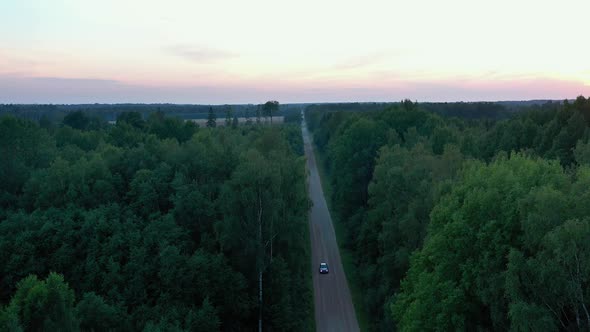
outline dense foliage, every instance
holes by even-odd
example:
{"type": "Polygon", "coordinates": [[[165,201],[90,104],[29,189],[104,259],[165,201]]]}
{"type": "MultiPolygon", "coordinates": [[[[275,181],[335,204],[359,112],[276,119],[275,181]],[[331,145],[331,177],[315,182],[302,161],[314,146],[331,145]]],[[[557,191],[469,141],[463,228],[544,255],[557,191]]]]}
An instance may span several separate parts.
{"type": "MultiPolygon", "coordinates": [[[[436,103],[428,102],[419,104],[421,109],[430,112],[445,116],[461,117],[467,119],[505,119],[510,117],[525,107],[523,106],[538,105],[543,101],[516,101],[512,102],[452,102],[436,103]]],[[[399,106],[409,106],[409,102],[416,106],[418,102],[412,102],[407,100],[397,103],[378,103],[374,102],[358,103],[334,103],[312,104],[306,107],[307,112],[369,112],[382,111],[388,108],[399,106]]]]}
{"type": "MultiPolygon", "coordinates": [[[[430,108],[407,101],[382,110],[358,112],[344,112],[307,109],[306,118],[327,169],[332,187],[333,212],[346,230],[344,244],[355,255],[356,277],[363,292],[363,303],[355,303],[367,312],[372,330],[389,331],[396,328],[403,331],[446,330],[582,330],[590,327],[589,301],[590,293],[590,246],[590,143],[590,100],[580,96],[573,102],[524,106],[511,118],[499,121],[493,113],[486,119],[444,117],[424,110],[430,108]]],[[[470,108],[464,108],[450,115],[462,115],[470,108]]]]}
{"type": "Polygon", "coordinates": [[[199,128],[194,124],[165,116],[162,112],[152,113],[145,121],[140,113],[120,113],[116,125],[99,124],[83,112],[72,112],[65,117],[63,125],[47,124],[43,127],[33,122],[9,116],[0,117],[0,291],[0,330],[95,331],[117,330],[124,331],[232,331],[253,330],[258,324],[259,302],[258,296],[259,272],[264,276],[262,315],[265,330],[308,331],[313,326],[307,219],[308,205],[300,128],[292,126],[273,127],[257,125],[221,128],[199,128]]]}

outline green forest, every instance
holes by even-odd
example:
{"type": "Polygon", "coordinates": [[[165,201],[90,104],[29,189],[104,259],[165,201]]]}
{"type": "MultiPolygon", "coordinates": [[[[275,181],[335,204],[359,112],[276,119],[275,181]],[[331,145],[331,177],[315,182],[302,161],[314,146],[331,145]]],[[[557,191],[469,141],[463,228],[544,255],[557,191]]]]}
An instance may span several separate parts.
{"type": "Polygon", "coordinates": [[[293,105],[279,111],[278,101],[251,107],[256,116],[241,125],[235,118],[250,107],[207,107],[139,105],[3,105],[0,125],[0,331],[253,331],[262,320],[264,331],[314,331],[314,303],[308,217],[310,206],[299,112],[302,108],[330,188],[327,192],[342,248],[352,254],[352,265],[345,270],[353,292],[356,307],[367,321],[360,325],[371,331],[573,331],[590,329],[590,177],[590,100],[582,96],[570,101],[537,103],[420,103],[414,102],[293,105]],[[193,117],[195,109],[209,120],[203,128],[179,115],[193,117]],[[280,114],[287,122],[279,126],[255,119],[280,114]]]}
{"type": "Polygon", "coordinates": [[[354,304],[366,313],[370,331],[507,331],[553,331],[589,330],[590,319],[590,100],[580,96],[576,100],[523,106],[509,117],[495,115],[494,106],[486,106],[490,117],[463,116],[468,106],[457,112],[451,107],[423,105],[406,100],[396,105],[356,112],[318,105],[308,107],[305,117],[329,178],[332,212],[345,231],[342,246],[353,253],[354,269],[345,272],[362,292],[354,304]]]}
{"type": "Polygon", "coordinates": [[[110,125],[103,119],[79,110],[65,113],[62,121],[56,123],[46,116],[35,121],[4,114],[0,120],[0,331],[251,331],[258,327],[259,314],[264,324],[264,330],[287,331],[308,331],[314,329],[307,216],[309,207],[301,133],[299,125],[267,126],[254,124],[222,127],[202,127],[155,111],[146,116],[140,112],[126,111],[118,112],[116,124],[110,125]],[[259,286],[263,285],[261,306],[259,286]]]}

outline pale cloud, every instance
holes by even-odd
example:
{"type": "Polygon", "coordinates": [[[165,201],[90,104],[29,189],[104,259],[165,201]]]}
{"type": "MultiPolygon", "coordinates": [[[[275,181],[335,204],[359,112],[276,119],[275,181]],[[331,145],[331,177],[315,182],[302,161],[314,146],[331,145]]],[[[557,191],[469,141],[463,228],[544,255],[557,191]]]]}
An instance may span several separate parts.
{"type": "Polygon", "coordinates": [[[349,57],[342,61],[331,67],[331,69],[340,70],[345,70],[360,69],[373,66],[391,63],[393,61],[399,61],[404,57],[410,56],[410,50],[401,50],[389,51],[378,51],[367,54],[358,55],[349,57]]]}
{"type": "Polygon", "coordinates": [[[178,45],[165,48],[165,51],[173,55],[178,56],[193,62],[200,63],[206,63],[217,62],[228,59],[234,58],[238,56],[237,54],[231,52],[213,48],[200,46],[181,45],[178,45]]]}

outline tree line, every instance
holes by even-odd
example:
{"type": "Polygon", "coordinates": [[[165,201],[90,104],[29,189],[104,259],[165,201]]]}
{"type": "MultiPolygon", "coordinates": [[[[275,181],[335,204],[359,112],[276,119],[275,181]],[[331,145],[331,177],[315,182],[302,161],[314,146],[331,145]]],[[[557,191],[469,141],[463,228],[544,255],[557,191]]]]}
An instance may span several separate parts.
{"type": "Polygon", "coordinates": [[[306,188],[302,138],[298,127],[293,125],[277,127],[250,125],[220,128],[200,128],[195,124],[154,112],[146,119],[138,112],[120,112],[116,125],[108,125],[80,111],[67,113],[62,123],[36,122],[12,116],[0,116],[0,330],[15,331],[249,331],[258,327],[260,318],[265,330],[303,331],[313,329],[313,317],[307,218],[309,204],[306,188]]]}
{"type": "Polygon", "coordinates": [[[62,105],[58,104],[0,104],[0,115],[10,115],[35,121],[48,122],[59,124],[69,113],[82,112],[90,118],[96,118],[103,122],[115,121],[123,113],[139,113],[142,118],[147,118],[153,113],[161,112],[171,117],[187,120],[192,119],[207,119],[211,110],[217,118],[223,118],[230,112],[238,117],[255,119],[270,117],[270,112],[274,116],[284,116],[285,120],[299,115],[301,106],[296,104],[283,104],[279,105],[278,101],[269,101],[262,104],[207,105],[191,104],[75,104],[62,105]]]}
{"type": "Polygon", "coordinates": [[[346,229],[343,245],[353,252],[357,286],[363,290],[362,303],[355,303],[368,314],[371,331],[477,330],[520,331],[587,330],[590,326],[590,174],[590,100],[581,96],[573,101],[524,106],[510,118],[502,120],[442,116],[408,100],[381,110],[350,112],[307,110],[306,117],[330,179],[333,212],[346,229]]]}

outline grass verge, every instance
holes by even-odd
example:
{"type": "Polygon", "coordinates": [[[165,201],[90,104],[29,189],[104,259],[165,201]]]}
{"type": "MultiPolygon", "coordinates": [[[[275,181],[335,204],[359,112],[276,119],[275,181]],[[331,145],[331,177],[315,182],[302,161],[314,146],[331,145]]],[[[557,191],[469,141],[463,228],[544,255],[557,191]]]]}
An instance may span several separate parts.
{"type": "Polygon", "coordinates": [[[332,207],[332,202],[331,198],[333,193],[330,181],[329,175],[326,170],[324,161],[312,139],[313,151],[324,195],[333,223],[343,266],[351,293],[352,298],[359,327],[361,331],[368,331],[368,315],[361,304],[363,303],[362,290],[360,286],[360,282],[356,268],[354,264],[353,252],[343,246],[343,240],[346,234],[346,230],[338,218],[333,212],[332,207]]]}

